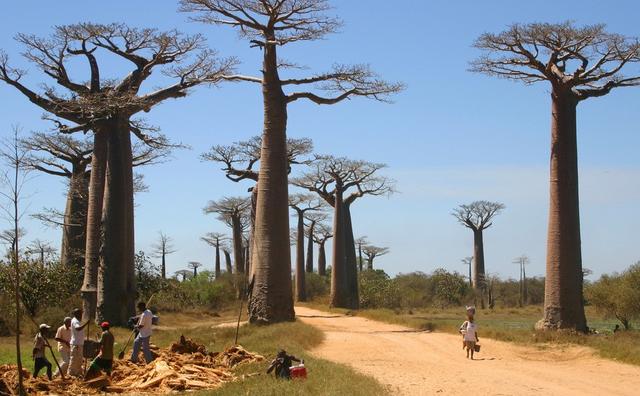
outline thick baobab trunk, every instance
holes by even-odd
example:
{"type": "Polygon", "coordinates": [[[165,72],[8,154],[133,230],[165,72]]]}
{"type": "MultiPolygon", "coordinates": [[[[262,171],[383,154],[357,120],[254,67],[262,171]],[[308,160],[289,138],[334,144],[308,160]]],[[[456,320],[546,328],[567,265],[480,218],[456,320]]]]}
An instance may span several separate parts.
{"type": "Polygon", "coordinates": [[[560,92],[555,88],[552,94],[552,111],[550,177],[550,200],[548,229],[544,316],[538,326],[547,329],[560,329],[565,328],[586,331],[587,327],[583,302],[583,290],[579,209],[576,109],[578,102],[571,92],[560,92]]]}
{"type": "Polygon", "coordinates": [[[302,302],[306,301],[306,286],[305,273],[304,250],[304,220],[303,213],[299,211],[298,213],[297,230],[296,253],[295,282],[295,290],[296,300],[302,302]]]}
{"type": "Polygon", "coordinates": [[[226,271],[228,274],[232,274],[233,270],[232,269],[232,265],[230,253],[227,249],[223,251],[225,258],[226,271]]]}
{"type": "Polygon", "coordinates": [[[333,233],[334,239],[333,243],[331,281],[331,288],[330,299],[332,307],[349,308],[353,308],[351,305],[352,302],[349,295],[349,281],[347,267],[345,243],[345,230],[344,211],[343,196],[341,190],[342,186],[340,182],[337,182],[336,189],[334,211],[333,233]]]}
{"type": "Polygon", "coordinates": [[[216,240],[215,253],[215,265],[214,269],[215,273],[215,278],[217,279],[220,277],[221,273],[220,252],[219,244],[219,240],[216,240]]]}
{"type": "Polygon", "coordinates": [[[473,273],[473,287],[477,295],[480,299],[481,308],[485,309],[485,298],[486,286],[485,271],[484,256],[483,237],[483,233],[481,229],[473,229],[474,239],[473,273]]]}
{"type": "Polygon", "coordinates": [[[108,155],[103,213],[103,231],[104,237],[100,265],[98,284],[98,312],[101,320],[108,320],[111,324],[124,325],[134,312],[135,300],[135,292],[133,230],[133,178],[131,144],[128,119],[124,118],[118,120],[118,128],[111,133],[108,140],[108,155]]]}
{"type": "Polygon", "coordinates": [[[373,263],[374,257],[369,257],[367,260],[367,270],[373,270],[373,263]]]}
{"type": "Polygon", "coordinates": [[[166,279],[166,254],[164,250],[163,248],[163,250],[161,260],[161,273],[162,279],[166,279]]]}
{"type": "Polygon", "coordinates": [[[61,253],[61,263],[67,266],[74,266],[82,269],[84,263],[84,251],[86,247],[86,232],[87,210],[89,187],[89,182],[85,166],[74,165],[69,184],[65,209],[61,253]]]}
{"type": "Polygon", "coordinates": [[[318,274],[321,276],[326,276],[326,259],[325,242],[323,242],[319,244],[318,251],[318,274]]]}
{"type": "Polygon", "coordinates": [[[358,309],[359,307],[358,273],[357,260],[355,248],[355,241],[349,203],[344,203],[345,246],[346,262],[348,281],[348,291],[350,303],[350,307],[353,309],[358,309]]]}
{"type": "Polygon", "coordinates": [[[362,273],[363,269],[363,262],[362,247],[362,243],[358,243],[358,261],[359,269],[362,273]]]}
{"type": "Polygon", "coordinates": [[[312,221],[309,228],[309,232],[307,244],[306,267],[306,272],[308,273],[312,273],[313,271],[314,252],[313,251],[313,235],[315,226],[315,222],[312,221]]]}
{"type": "Polygon", "coordinates": [[[270,323],[293,320],[295,316],[293,305],[291,278],[291,261],[289,251],[288,186],[288,170],[286,136],[287,114],[287,99],[283,91],[278,73],[278,62],[275,45],[268,41],[276,39],[274,34],[267,34],[267,43],[264,50],[263,77],[264,125],[256,207],[255,238],[252,260],[254,270],[252,295],[249,304],[249,321],[253,323],[270,323]]]}
{"type": "Polygon", "coordinates": [[[235,264],[235,274],[241,274],[245,272],[244,265],[242,235],[242,231],[240,223],[240,218],[235,215],[232,218],[232,236],[233,252],[235,264]]]}
{"type": "Polygon", "coordinates": [[[96,319],[98,272],[102,237],[102,216],[107,157],[108,136],[112,129],[110,124],[106,123],[101,125],[94,130],[94,137],[89,188],[89,193],[87,214],[86,240],[84,274],[82,292],[84,319],[96,319]]]}

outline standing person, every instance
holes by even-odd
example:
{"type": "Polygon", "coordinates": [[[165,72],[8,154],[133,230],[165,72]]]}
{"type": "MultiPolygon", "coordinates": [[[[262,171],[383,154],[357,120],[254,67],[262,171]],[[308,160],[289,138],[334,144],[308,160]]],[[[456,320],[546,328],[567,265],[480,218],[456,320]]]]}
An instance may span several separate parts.
{"type": "Polygon", "coordinates": [[[105,321],[100,324],[102,332],[99,342],[100,344],[100,350],[98,355],[92,362],[85,376],[85,380],[89,380],[93,378],[102,370],[106,372],[110,377],[113,363],[114,336],[110,331],[110,323],[105,321]]]}
{"type": "Polygon", "coordinates": [[[60,369],[56,369],[54,376],[56,376],[62,372],[62,375],[66,375],[68,370],[70,359],[70,355],[71,325],[72,317],[65,317],[62,325],[58,328],[56,332],[55,339],[57,342],[57,347],[62,361],[60,365],[60,369]]]}
{"type": "Polygon", "coordinates": [[[52,365],[48,360],[45,355],[45,347],[47,344],[46,338],[48,334],[48,331],[51,327],[46,324],[41,324],[39,327],[39,331],[36,335],[34,339],[34,345],[33,349],[32,354],[34,361],[34,365],[33,378],[37,377],[41,369],[46,367],[46,373],[49,380],[53,379],[52,378],[52,365]]]}
{"type": "Polygon", "coordinates": [[[71,321],[70,358],[68,373],[71,376],[82,376],[83,348],[86,336],[85,329],[88,324],[90,319],[83,324],[82,325],[81,320],[83,313],[82,309],[77,308],[72,311],[73,317],[71,321]]]}
{"type": "Polygon", "coordinates": [[[465,350],[466,348],[466,357],[472,360],[474,359],[474,354],[477,342],[479,342],[477,327],[474,318],[476,311],[475,307],[470,306],[466,308],[467,319],[460,327],[459,332],[463,335],[465,350]]]}
{"type": "Polygon", "coordinates": [[[138,357],[141,346],[142,348],[146,363],[150,363],[154,359],[149,347],[149,343],[152,332],[153,313],[147,308],[145,302],[140,302],[136,305],[140,313],[141,314],[135,327],[139,332],[134,341],[130,360],[134,363],[138,363],[138,357]]]}

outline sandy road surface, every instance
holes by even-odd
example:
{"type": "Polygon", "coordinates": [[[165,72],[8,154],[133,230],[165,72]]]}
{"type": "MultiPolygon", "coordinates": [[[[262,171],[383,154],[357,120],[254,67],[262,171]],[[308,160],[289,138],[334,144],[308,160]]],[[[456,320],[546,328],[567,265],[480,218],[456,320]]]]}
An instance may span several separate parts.
{"type": "Polygon", "coordinates": [[[406,328],[357,317],[337,316],[304,307],[296,307],[296,313],[301,320],[325,331],[326,339],[318,348],[311,351],[314,355],[336,362],[347,364],[361,372],[374,377],[390,388],[392,394],[417,395],[470,395],[594,395],[603,396],[640,395],[640,368],[603,359],[594,355],[590,349],[578,347],[556,347],[543,351],[482,338],[481,320],[479,329],[482,351],[474,361],[467,360],[461,346],[461,338],[452,334],[416,332],[406,328]]]}

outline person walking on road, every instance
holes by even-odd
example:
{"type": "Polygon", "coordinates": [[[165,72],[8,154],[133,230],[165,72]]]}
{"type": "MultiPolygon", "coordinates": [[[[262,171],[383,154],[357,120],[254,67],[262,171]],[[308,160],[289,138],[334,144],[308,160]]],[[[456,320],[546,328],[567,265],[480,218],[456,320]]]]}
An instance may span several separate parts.
{"type": "Polygon", "coordinates": [[[146,303],[140,301],[137,305],[140,315],[136,327],[139,332],[134,341],[132,350],[132,354],[130,359],[132,363],[137,363],[139,354],[141,347],[143,352],[146,363],[148,363],[154,360],[154,358],[150,350],[149,344],[152,333],[152,329],[153,313],[146,307],[146,303]]]}
{"type": "Polygon", "coordinates": [[[476,350],[476,343],[479,342],[477,327],[474,318],[476,311],[475,307],[470,306],[466,308],[467,319],[460,327],[459,331],[463,335],[465,350],[466,348],[466,357],[472,360],[474,359],[474,353],[476,350]]]}

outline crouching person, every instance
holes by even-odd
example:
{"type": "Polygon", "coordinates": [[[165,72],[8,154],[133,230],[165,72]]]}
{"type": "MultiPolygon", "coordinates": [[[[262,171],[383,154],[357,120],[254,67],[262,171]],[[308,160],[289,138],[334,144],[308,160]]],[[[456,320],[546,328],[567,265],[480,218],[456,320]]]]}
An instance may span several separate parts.
{"type": "Polygon", "coordinates": [[[267,374],[269,374],[275,370],[275,374],[276,378],[283,379],[291,379],[290,369],[294,362],[292,361],[299,362],[301,361],[293,355],[288,355],[285,350],[280,350],[275,359],[271,363],[267,370],[267,374]]]}
{"type": "Polygon", "coordinates": [[[103,370],[109,377],[111,374],[113,362],[114,337],[110,330],[110,326],[109,322],[104,322],[100,324],[102,332],[99,342],[100,344],[100,350],[98,355],[91,363],[85,376],[85,380],[89,380],[96,377],[103,370]]]}
{"type": "Polygon", "coordinates": [[[46,324],[41,324],[39,327],[39,331],[36,335],[34,339],[34,345],[32,353],[34,361],[34,365],[33,378],[37,377],[39,373],[42,368],[46,368],[46,373],[49,380],[53,379],[52,378],[52,365],[48,360],[45,355],[45,347],[47,344],[46,338],[48,334],[48,331],[51,327],[46,324]]]}

